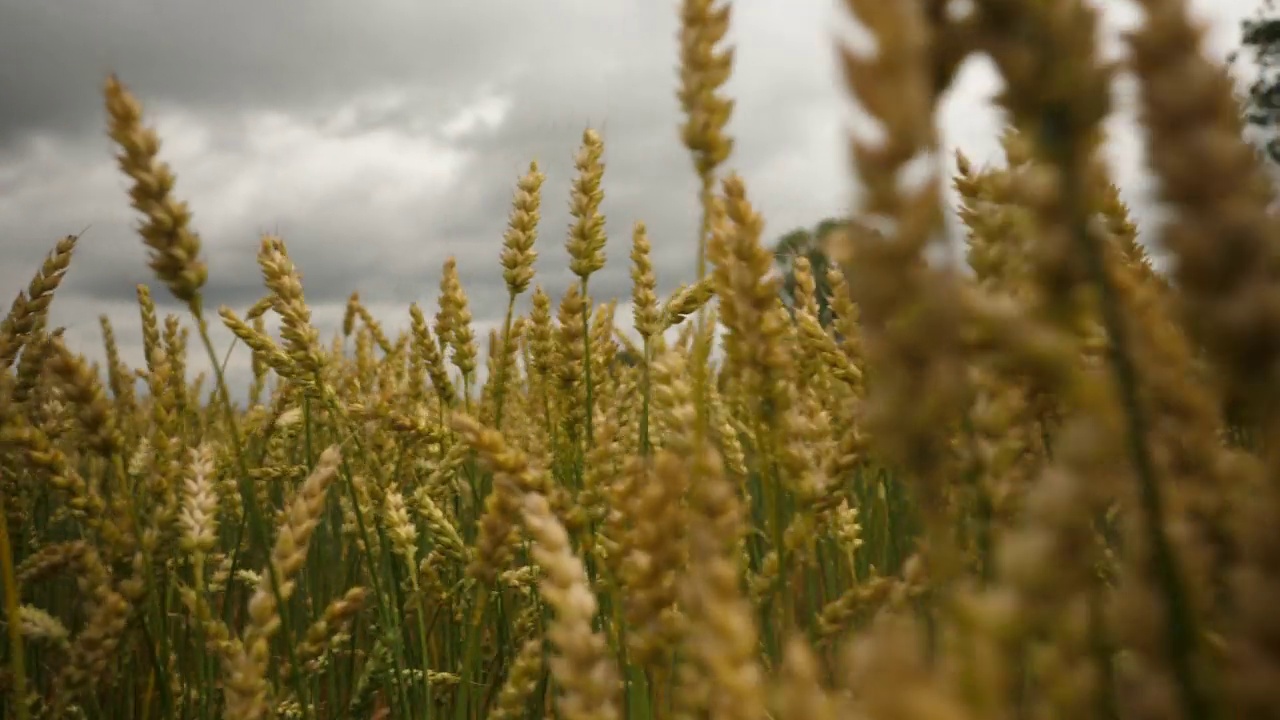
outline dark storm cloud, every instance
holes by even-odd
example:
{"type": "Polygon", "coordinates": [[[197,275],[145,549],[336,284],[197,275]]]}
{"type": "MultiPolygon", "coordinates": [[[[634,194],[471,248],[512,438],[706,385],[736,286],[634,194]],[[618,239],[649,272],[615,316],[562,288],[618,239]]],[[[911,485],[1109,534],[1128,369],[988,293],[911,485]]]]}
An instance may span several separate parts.
{"type": "MultiPolygon", "coordinates": [[[[84,138],[102,134],[98,87],[106,67],[117,69],[150,109],[177,109],[206,121],[205,150],[233,157],[246,151],[236,120],[255,111],[283,112],[301,121],[323,124],[356,95],[392,87],[403,97],[389,108],[350,107],[342,133],[434,130],[486,86],[509,103],[505,121],[496,132],[464,136],[457,145],[470,154],[465,177],[431,203],[435,210],[369,218],[357,197],[329,197],[324,204],[284,217],[266,198],[221,233],[204,232],[211,273],[209,300],[244,306],[260,294],[252,255],[261,226],[280,220],[313,302],[338,302],[356,287],[372,298],[434,295],[444,255],[456,255],[479,318],[506,306],[501,293],[486,291],[501,278],[496,258],[515,180],[534,157],[547,173],[539,277],[557,297],[570,281],[563,250],[572,157],[587,124],[603,130],[607,142],[605,211],[609,216],[611,265],[594,280],[593,297],[626,296],[630,228],[636,219],[648,222],[664,289],[689,278],[697,220],[692,169],[677,140],[674,5],[628,3],[587,10],[579,3],[350,3],[313,3],[303,15],[276,5],[173,3],[160,12],[137,3],[81,3],[76,7],[10,3],[0,35],[0,61],[25,58],[23,66],[5,61],[0,90],[8,99],[0,125],[0,145],[14,146],[35,132],[84,138]]],[[[111,301],[131,297],[135,283],[150,281],[140,251],[115,212],[113,224],[97,230],[100,245],[82,252],[93,259],[93,276],[69,284],[68,290],[111,301]]],[[[733,89],[747,111],[755,99],[768,113],[756,117],[740,109],[734,127],[788,143],[798,128],[785,125],[814,104],[812,85],[757,75],[754,85],[737,80],[733,89]]],[[[202,229],[201,195],[191,189],[192,173],[177,163],[180,195],[191,201],[202,229]]],[[[771,148],[740,142],[739,170],[767,161],[771,148]]],[[[740,50],[744,63],[768,64],[774,47],[740,50]]],[[[122,180],[98,189],[123,201],[122,180]]],[[[104,142],[85,142],[102,159],[111,151],[104,142]]]]}
{"type": "Polygon", "coordinates": [[[0,113],[0,147],[26,132],[51,130],[70,133],[95,128],[100,112],[96,99],[105,72],[118,71],[147,96],[199,110],[260,107],[314,109],[338,105],[352,94],[380,84],[420,87],[435,108],[450,104],[476,86],[522,65],[537,65],[540,53],[569,51],[591,42],[634,53],[650,42],[652,24],[672,13],[663,3],[591,3],[561,2],[513,3],[503,0],[371,1],[315,0],[305,4],[228,1],[175,0],[160,4],[138,0],[70,0],[56,3],[4,0],[0,7],[0,97],[6,98],[0,113]]]}
{"type": "MultiPolygon", "coordinates": [[[[0,303],[16,294],[58,236],[90,226],[54,308],[54,320],[71,328],[67,336],[93,353],[99,312],[113,318],[122,347],[137,360],[135,284],[148,283],[165,311],[178,310],[148,269],[127,201],[127,183],[114,168],[99,97],[103,75],[116,70],[141,99],[164,140],[162,155],[178,173],[177,195],[191,203],[210,269],[206,304],[244,309],[264,293],[256,256],[260,232],[280,232],[303,276],[307,299],[326,335],[339,323],[346,297],[356,290],[390,328],[404,327],[409,301],[434,314],[442,262],[454,255],[478,324],[498,322],[507,304],[498,258],[515,182],[534,158],[545,172],[537,279],[557,301],[572,281],[564,249],[573,156],[588,124],[604,134],[609,266],[590,281],[596,301],[628,297],[631,224],[646,222],[663,293],[692,278],[698,210],[692,166],[678,140],[676,0],[615,2],[475,0],[313,0],[307,3],[108,0],[0,0],[0,303]]],[[[730,166],[746,177],[749,195],[766,220],[766,241],[843,209],[850,182],[840,120],[843,93],[834,82],[826,0],[762,0],[734,4],[737,63],[729,92],[738,102],[730,129],[738,144],[730,166]]],[[[946,134],[981,160],[991,158],[992,114],[976,111],[982,98],[962,101],[948,112],[946,134]]],[[[1230,26],[1241,13],[1242,0],[1204,0],[1230,26]]],[[[966,89],[989,93],[989,77],[966,89]]]]}

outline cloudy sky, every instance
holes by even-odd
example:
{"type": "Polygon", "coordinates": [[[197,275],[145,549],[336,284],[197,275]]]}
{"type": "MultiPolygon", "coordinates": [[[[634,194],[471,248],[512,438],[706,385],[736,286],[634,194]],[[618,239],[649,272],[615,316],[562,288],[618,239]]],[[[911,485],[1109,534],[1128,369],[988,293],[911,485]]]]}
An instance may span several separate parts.
{"type": "MultiPolygon", "coordinates": [[[[5,308],[58,237],[88,227],[52,315],[76,348],[99,358],[98,314],[111,316],[127,360],[141,362],[134,285],[152,281],[105,131],[99,92],[104,75],[114,70],[138,95],[165,142],[161,153],[177,172],[177,194],[191,203],[210,267],[209,303],[243,310],[263,293],[254,257],[261,231],[280,232],[303,273],[308,299],[325,334],[337,325],[348,293],[357,290],[380,318],[393,328],[405,325],[409,301],[433,309],[443,260],[455,255],[482,334],[497,321],[506,301],[497,259],[514,181],[535,158],[547,173],[538,278],[556,296],[570,283],[563,246],[572,156],[585,126],[599,127],[606,140],[605,206],[611,263],[592,283],[595,298],[628,297],[629,227],[639,219],[649,224],[661,286],[667,290],[692,277],[697,212],[692,168],[677,139],[675,0],[538,0],[311,0],[304,2],[89,0],[0,0],[0,296],[5,308]]],[[[831,45],[835,0],[751,0],[735,3],[733,34],[738,60],[730,91],[739,103],[730,128],[738,147],[733,160],[774,236],[842,210],[851,194],[842,129],[848,106],[837,84],[831,45]]],[[[970,61],[942,113],[946,141],[981,161],[995,157],[998,119],[989,102],[999,83],[987,61],[970,61]]],[[[1253,12],[1259,0],[1191,0],[1198,14],[1212,25],[1212,52],[1221,56],[1237,41],[1239,21],[1253,12]]],[[[1130,199],[1141,207],[1145,190],[1140,142],[1123,110],[1115,118],[1113,155],[1130,199]]],[[[1105,0],[1108,38],[1142,19],[1121,0],[1105,0]]],[[[232,368],[243,380],[244,356],[232,368]]],[[[174,312],[162,287],[155,294],[174,312]]]]}

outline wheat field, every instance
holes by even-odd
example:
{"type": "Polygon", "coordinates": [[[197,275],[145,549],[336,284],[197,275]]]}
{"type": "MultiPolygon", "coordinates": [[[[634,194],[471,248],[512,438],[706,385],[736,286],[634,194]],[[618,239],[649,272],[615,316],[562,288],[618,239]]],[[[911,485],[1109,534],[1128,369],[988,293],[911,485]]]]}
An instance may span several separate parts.
{"type": "Polygon", "coordinates": [[[1274,190],[1241,132],[1240,109],[1225,69],[1206,58],[1184,0],[1141,0],[1148,20],[1129,37],[1127,68],[1100,60],[1096,11],[1085,0],[977,0],[960,16],[941,0],[843,0],[876,42],[870,53],[839,49],[848,95],[881,124],[877,138],[850,136],[849,170],[863,190],[857,209],[825,247],[826,269],[797,257],[787,300],[748,187],[732,169],[730,5],[714,0],[682,0],[678,130],[701,186],[696,282],[660,298],[644,224],[632,227],[628,258],[606,258],[604,143],[595,129],[583,132],[569,194],[574,222],[565,238],[538,237],[544,177],[534,162],[517,182],[498,255],[509,300],[502,328],[478,338],[455,262],[445,263],[436,307],[408,306],[409,329],[395,336],[352,294],[340,335],[320,336],[284,237],[260,237],[261,300],[249,308],[206,307],[201,238],[137,97],[114,75],[104,82],[105,115],[157,285],[136,288],[146,366],[126,366],[103,317],[104,366],[68,345],[47,317],[79,237],[59,241],[0,323],[0,559],[5,631],[0,692],[4,718],[450,719],[997,720],[1280,718],[1280,289],[1280,220],[1269,209],[1274,190]],[[1003,165],[940,158],[935,109],[962,61],[978,52],[991,56],[1006,82],[1003,165]],[[1113,77],[1133,73],[1165,222],[1138,229],[1100,157],[1113,77]],[[591,277],[610,261],[630,265],[635,338],[617,331],[618,299],[592,298],[591,277]],[[963,268],[926,260],[945,234],[947,187],[961,197],[963,268]],[[574,281],[543,288],[535,272],[539,242],[565,242],[574,281]],[[229,388],[221,370],[229,352],[252,353],[252,387],[229,388]],[[1152,240],[1169,252],[1170,269],[1157,272],[1143,248],[1152,240]],[[159,318],[156,292],[170,293],[188,312],[159,318]],[[234,347],[215,347],[209,329],[219,323],[235,335],[234,347]],[[205,355],[215,371],[193,378],[187,364],[205,355]]]}

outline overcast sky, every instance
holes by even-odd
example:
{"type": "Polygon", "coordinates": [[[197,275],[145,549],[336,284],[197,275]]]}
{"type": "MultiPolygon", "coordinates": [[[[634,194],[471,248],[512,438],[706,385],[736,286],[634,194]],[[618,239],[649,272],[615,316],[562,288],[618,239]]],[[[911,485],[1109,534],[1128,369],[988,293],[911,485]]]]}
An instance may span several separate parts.
{"type": "MultiPolygon", "coordinates": [[[[178,174],[176,194],[191,204],[210,268],[209,303],[243,310],[263,294],[254,256],[261,231],[280,232],[303,273],[307,297],[326,336],[336,325],[348,294],[355,289],[391,328],[406,324],[408,303],[416,300],[434,314],[441,263],[455,255],[483,337],[506,303],[497,260],[514,182],[534,158],[546,171],[538,279],[557,298],[570,281],[563,245],[572,157],[585,126],[601,128],[606,141],[605,203],[611,263],[591,283],[596,300],[629,296],[627,255],[632,222],[647,222],[663,290],[692,278],[697,211],[692,167],[677,139],[676,0],[358,0],[272,1],[0,0],[0,300],[5,308],[58,238],[90,225],[54,304],[53,323],[66,326],[74,348],[100,358],[97,315],[111,316],[127,360],[141,362],[134,286],[145,281],[172,312],[167,293],[151,277],[105,129],[99,88],[111,70],[134,89],[163,138],[162,156],[178,174]]],[[[840,211],[852,193],[842,124],[847,102],[837,83],[831,43],[834,0],[746,0],[734,4],[733,38],[739,53],[730,91],[739,103],[730,127],[738,148],[730,164],[742,174],[772,237],[840,211]]],[[[988,62],[970,62],[942,112],[946,141],[981,161],[996,158],[999,121],[989,101],[999,84],[988,62]]],[[[1253,12],[1258,0],[1192,0],[1197,13],[1212,25],[1212,52],[1222,55],[1237,42],[1239,21],[1253,12]]],[[[1114,123],[1113,155],[1128,198],[1143,207],[1144,180],[1138,137],[1122,111],[1114,123]]],[[[1105,0],[1109,39],[1142,17],[1122,0],[1105,0]]],[[[244,378],[243,356],[232,365],[238,382],[244,378]]]]}

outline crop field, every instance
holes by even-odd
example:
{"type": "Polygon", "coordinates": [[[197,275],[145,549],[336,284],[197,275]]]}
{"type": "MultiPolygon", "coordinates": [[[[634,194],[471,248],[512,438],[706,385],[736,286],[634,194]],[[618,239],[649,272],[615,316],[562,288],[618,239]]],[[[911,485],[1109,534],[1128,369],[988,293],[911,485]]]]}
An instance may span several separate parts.
{"type": "Polygon", "coordinates": [[[1181,0],[1141,0],[1148,19],[1126,40],[1164,220],[1139,229],[1100,155],[1115,66],[1099,59],[1097,13],[1085,0],[974,0],[967,15],[948,14],[942,0],[843,0],[875,42],[866,53],[837,45],[847,95],[879,123],[876,137],[850,136],[848,171],[862,189],[856,212],[780,272],[749,186],[733,168],[730,5],[712,0],[682,0],[676,124],[701,189],[696,281],[660,298],[645,224],[605,237],[605,142],[596,128],[582,132],[571,187],[550,188],[536,162],[514,183],[506,234],[493,242],[509,302],[502,327],[479,338],[456,263],[445,262],[436,305],[406,307],[407,331],[394,333],[353,293],[340,334],[325,338],[313,323],[305,278],[282,235],[260,237],[261,300],[250,307],[210,307],[202,291],[209,277],[198,228],[139,98],[114,74],[103,81],[104,115],[155,283],[136,288],[146,364],[127,366],[103,316],[104,364],[69,344],[48,317],[80,238],[59,240],[0,323],[0,581],[4,589],[0,717],[17,720],[78,718],[287,719],[837,720],[1264,719],[1280,714],[1280,223],[1260,155],[1242,137],[1241,108],[1226,70],[1201,52],[1201,33],[1181,0]],[[1003,163],[941,157],[935,111],[962,61],[985,52],[1005,79],[1003,163]],[[543,243],[564,243],[573,282],[545,287],[534,267],[543,243]],[[593,298],[592,277],[609,262],[630,266],[631,298],[593,298]],[[958,263],[938,262],[949,188],[960,197],[958,263]],[[568,195],[574,224],[560,237],[540,224],[542,205],[568,195]],[[252,386],[230,388],[223,368],[229,353],[252,354],[252,386]],[[1169,267],[1157,271],[1143,247],[1153,240],[1169,254],[1169,267]],[[618,333],[615,313],[629,300],[635,334],[618,333]],[[172,296],[186,312],[160,317],[157,295],[172,296]],[[212,341],[217,325],[235,336],[231,348],[212,341]]]}

